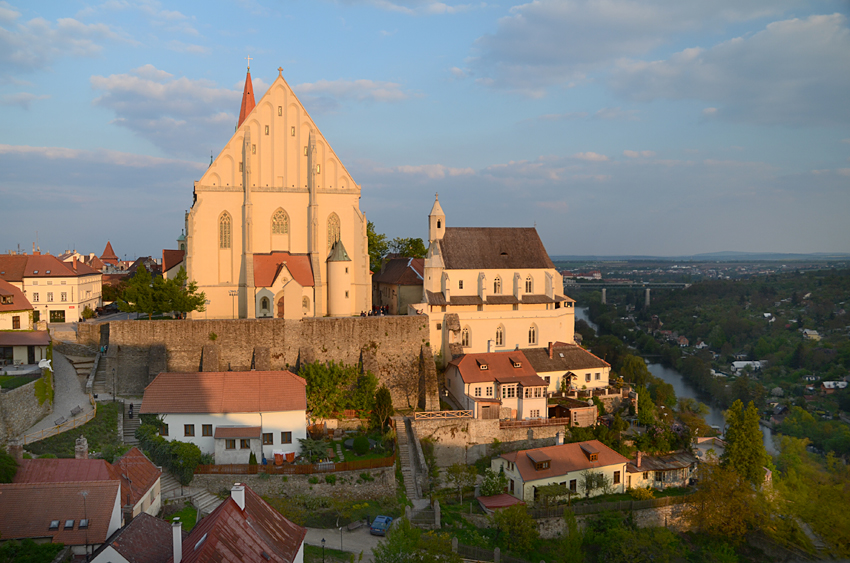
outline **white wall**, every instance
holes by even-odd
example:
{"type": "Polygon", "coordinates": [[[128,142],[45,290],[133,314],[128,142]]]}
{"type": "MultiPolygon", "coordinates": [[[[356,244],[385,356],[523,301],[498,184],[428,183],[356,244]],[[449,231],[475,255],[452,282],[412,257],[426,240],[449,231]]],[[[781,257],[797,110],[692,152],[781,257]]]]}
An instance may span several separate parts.
{"type": "MultiPolygon", "coordinates": [[[[570,472],[564,475],[524,482],[514,463],[513,470],[509,469],[509,461],[499,457],[491,460],[491,468],[497,472],[502,468],[509,480],[514,480],[515,486],[513,496],[532,504],[534,497],[534,487],[539,488],[549,484],[566,482],[568,488],[572,479],[577,480],[577,491],[583,498],[585,493],[583,486],[583,476],[584,470],[570,472]]],[[[625,462],[593,469],[594,472],[602,472],[612,484],[612,493],[625,493],[627,476],[625,462]],[[616,471],[620,471],[620,483],[613,486],[613,478],[616,471]]],[[[591,495],[596,496],[603,494],[602,489],[595,489],[591,495]]]]}
{"type": "MultiPolygon", "coordinates": [[[[594,389],[607,387],[609,383],[610,367],[601,367],[603,368],[580,369],[569,370],[580,377],[572,383],[577,389],[594,389]],[[589,374],[591,381],[586,381],[589,374]],[[599,379],[596,379],[596,374],[599,374],[599,379]]],[[[553,392],[557,392],[561,390],[561,382],[568,371],[562,370],[548,372],[540,372],[539,375],[543,378],[550,377],[548,391],[553,392]]],[[[568,380],[567,384],[569,388],[570,383],[568,380]]]]}
{"type": "Polygon", "coordinates": [[[264,413],[226,413],[204,414],[166,414],[162,416],[163,420],[169,427],[169,434],[166,439],[173,439],[196,444],[203,453],[215,454],[215,428],[219,426],[260,426],[263,433],[272,433],[274,444],[262,446],[262,451],[267,459],[273,459],[273,450],[300,450],[299,438],[306,438],[306,412],[302,410],[264,413]],[[195,424],[195,437],[184,436],[184,424],[195,424]],[[284,430],[292,433],[292,444],[281,444],[281,434],[284,430]],[[212,424],[212,436],[202,436],[203,424],[212,424]]]}

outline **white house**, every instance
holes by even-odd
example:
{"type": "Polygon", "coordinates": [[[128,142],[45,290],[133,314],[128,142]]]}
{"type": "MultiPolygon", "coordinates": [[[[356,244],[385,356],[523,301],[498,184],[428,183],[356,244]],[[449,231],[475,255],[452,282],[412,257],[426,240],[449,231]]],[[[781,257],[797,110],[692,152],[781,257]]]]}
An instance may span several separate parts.
{"type": "Polygon", "coordinates": [[[306,380],[288,371],[251,371],[244,372],[160,373],[146,388],[140,414],[160,414],[164,422],[161,433],[164,437],[196,444],[204,453],[215,454],[217,464],[234,463],[248,463],[252,450],[260,462],[263,455],[271,461],[274,451],[299,451],[298,439],[306,438],[306,380]]]}
{"type": "Polygon", "coordinates": [[[547,391],[552,392],[573,389],[599,389],[608,387],[611,365],[578,345],[559,342],[550,342],[547,348],[529,348],[522,350],[539,376],[547,382],[547,391]]]}
{"type": "Polygon", "coordinates": [[[464,410],[472,410],[474,418],[508,418],[521,420],[531,418],[546,418],[548,414],[546,391],[546,382],[536,374],[530,363],[520,350],[515,351],[472,354],[465,354],[451,361],[446,371],[446,386],[456,403],[464,410]]]}
{"type": "Polygon", "coordinates": [[[596,496],[604,492],[603,488],[586,488],[588,474],[604,475],[611,493],[626,493],[625,483],[628,459],[596,440],[559,445],[507,453],[491,460],[491,468],[498,473],[502,469],[508,479],[508,493],[521,500],[528,502],[538,499],[538,488],[553,484],[561,484],[577,495],[586,496],[596,496]]]}
{"type": "Polygon", "coordinates": [[[0,370],[4,365],[19,364],[34,364],[46,357],[46,351],[50,339],[47,331],[35,331],[33,321],[33,307],[24,294],[22,290],[7,281],[0,279],[0,370]]]}

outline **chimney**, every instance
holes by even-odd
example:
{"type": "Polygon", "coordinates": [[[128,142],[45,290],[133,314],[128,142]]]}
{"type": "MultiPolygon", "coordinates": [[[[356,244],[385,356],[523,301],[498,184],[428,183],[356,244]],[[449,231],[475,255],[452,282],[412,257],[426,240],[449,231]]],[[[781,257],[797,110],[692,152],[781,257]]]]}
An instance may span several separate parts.
{"type": "Polygon", "coordinates": [[[239,483],[235,483],[231,491],[231,496],[239,507],[243,512],[245,508],[245,488],[244,484],[239,483]]]}
{"type": "Polygon", "coordinates": [[[76,440],[75,451],[75,459],[88,459],[88,446],[87,439],[82,435],[76,440]]]}
{"type": "Polygon", "coordinates": [[[124,526],[128,525],[133,519],[133,515],[134,509],[133,505],[127,504],[122,507],[122,511],[124,522],[124,526]]]}
{"type": "Polygon", "coordinates": [[[642,459],[643,455],[641,451],[637,451],[636,454],[636,459],[635,464],[637,468],[641,468],[642,459]]]}
{"type": "Polygon", "coordinates": [[[487,343],[487,353],[491,353],[492,351],[492,349],[491,348],[494,342],[493,340],[488,340],[487,343]]]}
{"type": "Polygon", "coordinates": [[[564,437],[563,433],[559,431],[559,432],[556,433],[556,445],[563,445],[564,443],[564,437]]]}
{"type": "Polygon", "coordinates": [[[73,269],[76,270],[77,270],[77,266],[78,260],[76,255],[74,255],[73,258],[73,269]]]}
{"type": "Polygon", "coordinates": [[[548,345],[548,353],[549,359],[553,359],[553,342],[549,342],[548,345]]]}
{"type": "Polygon", "coordinates": [[[9,454],[20,466],[23,461],[23,447],[20,441],[16,439],[14,439],[10,441],[7,449],[9,454]]]}
{"type": "Polygon", "coordinates": [[[172,528],[173,563],[180,563],[182,560],[182,526],[179,517],[173,519],[172,528]]]}

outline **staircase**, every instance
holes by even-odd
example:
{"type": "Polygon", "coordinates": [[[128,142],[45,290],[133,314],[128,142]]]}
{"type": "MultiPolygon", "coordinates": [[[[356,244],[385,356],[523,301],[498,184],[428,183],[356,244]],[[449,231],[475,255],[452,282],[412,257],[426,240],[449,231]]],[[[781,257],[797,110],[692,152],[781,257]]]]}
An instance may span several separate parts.
{"type": "Polygon", "coordinates": [[[168,500],[184,496],[183,487],[170,473],[163,471],[160,482],[162,499],[164,500],[168,500]]]}
{"type": "Polygon", "coordinates": [[[138,402],[133,401],[133,417],[129,418],[129,411],[131,402],[124,402],[123,425],[123,443],[132,446],[138,445],[138,440],[135,435],[136,430],[140,425],[141,421],[138,413],[139,413],[141,405],[140,399],[138,402]]]}
{"type": "Polygon", "coordinates": [[[111,387],[111,382],[107,383],[107,376],[106,361],[102,358],[98,366],[93,384],[92,393],[95,394],[104,394],[108,393],[111,387]]]}
{"type": "Polygon", "coordinates": [[[201,518],[208,515],[221,504],[223,500],[203,489],[189,486],[184,487],[169,473],[163,472],[161,479],[161,493],[163,501],[174,499],[188,497],[194,507],[199,509],[201,518]]]}
{"type": "Polygon", "coordinates": [[[209,514],[216,509],[219,505],[223,503],[223,500],[203,489],[195,489],[191,497],[192,504],[199,509],[201,517],[203,517],[209,514]]]}
{"type": "Polygon", "coordinates": [[[65,356],[73,366],[77,375],[84,379],[88,377],[94,364],[94,357],[74,356],[65,356]]]}
{"type": "Polygon", "coordinates": [[[406,494],[409,499],[415,499],[419,498],[416,492],[415,479],[415,469],[412,463],[410,448],[410,441],[406,421],[404,417],[393,417],[395,425],[397,437],[398,451],[406,494]]]}

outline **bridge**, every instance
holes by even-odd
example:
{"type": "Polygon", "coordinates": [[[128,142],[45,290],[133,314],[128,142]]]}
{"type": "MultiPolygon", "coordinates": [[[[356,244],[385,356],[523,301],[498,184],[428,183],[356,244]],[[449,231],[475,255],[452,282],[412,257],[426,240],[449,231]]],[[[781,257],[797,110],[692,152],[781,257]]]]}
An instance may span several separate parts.
{"type": "Polygon", "coordinates": [[[691,283],[661,282],[644,282],[640,281],[628,282],[570,282],[564,279],[564,289],[565,293],[571,288],[576,288],[583,289],[587,288],[596,289],[601,289],[602,293],[602,304],[607,303],[607,289],[611,288],[624,289],[643,289],[645,292],[645,306],[650,306],[650,289],[685,289],[691,286],[691,283]]]}

